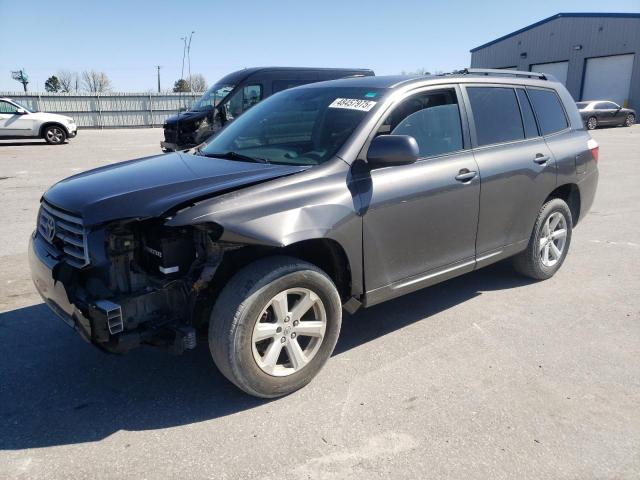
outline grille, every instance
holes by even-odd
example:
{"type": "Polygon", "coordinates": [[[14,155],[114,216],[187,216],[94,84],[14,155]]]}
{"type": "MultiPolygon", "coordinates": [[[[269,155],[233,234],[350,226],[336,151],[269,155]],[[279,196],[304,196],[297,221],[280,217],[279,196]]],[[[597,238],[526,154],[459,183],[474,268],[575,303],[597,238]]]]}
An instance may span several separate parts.
{"type": "Polygon", "coordinates": [[[87,232],[80,218],[68,214],[56,209],[45,202],[42,201],[38,221],[38,231],[45,241],[52,245],[68,264],[78,268],[82,268],[89,264],[89,258],[87,244],[87,232]]]}
{"type": "Polygon", "coordinates": [[[178,138],[178,131],[176,127],[172,126],[166,126],[165,125],[164,130],[165,141],[173,143],[176,143],[178,138]]]}

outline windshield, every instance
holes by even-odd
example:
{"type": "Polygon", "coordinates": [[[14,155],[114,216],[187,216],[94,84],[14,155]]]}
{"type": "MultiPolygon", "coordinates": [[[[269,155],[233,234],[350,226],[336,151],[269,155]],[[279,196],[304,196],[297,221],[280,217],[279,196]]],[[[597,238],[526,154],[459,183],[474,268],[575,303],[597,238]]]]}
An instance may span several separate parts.
{"type": "Polygon", "coordinates": [[[194,111],[207,111],[212,109],[220,103],[233,89],[235,85],[227,84],[223,85],[217,84],[206,91],[204,95],[196,102],[194,104],[191,110],[194,111]]]}
{"type": "Polygon", "coordinates": [[[340,148],[369,112],[375,108],[383,94],[384,90],[358,87],[304,87],[281,92],[254,106],[225,128],[201,149],[201,153],[210,156],[231,152],[249,157],[262,159],[272,163],[299,165],[316,165],[330,159],[340,148]]]}
{"type": "Polygon", "coordinates": [[[576,104],[579,109],[583,109],[587,107],[590,103],[591,102],[577,102],[576,104]]]}

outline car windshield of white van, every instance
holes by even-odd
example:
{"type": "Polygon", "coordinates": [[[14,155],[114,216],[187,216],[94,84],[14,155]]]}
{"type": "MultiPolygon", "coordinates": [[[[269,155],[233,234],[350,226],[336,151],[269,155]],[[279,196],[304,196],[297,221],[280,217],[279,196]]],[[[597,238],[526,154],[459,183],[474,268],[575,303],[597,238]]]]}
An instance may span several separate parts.
{"type": "Polygon", "coordinates": [[[216,84],[209,89],[197,102],[195,102],[191,110],[194,111],[207,111],[212,109],[220,103],[233,89],[235,85],[228,84],[222,85],[216,84]]]}
{"type": "Polygon", "coordinates": [[[357,87],[301,87],[279,93],[257,104],[225,128],[197,152],[201,155],[242,161],[248,158],[271,163],[298,165],[316,165],[327,161],[338,151],[368,114],[379,105],[385,90],[357,87]]]}

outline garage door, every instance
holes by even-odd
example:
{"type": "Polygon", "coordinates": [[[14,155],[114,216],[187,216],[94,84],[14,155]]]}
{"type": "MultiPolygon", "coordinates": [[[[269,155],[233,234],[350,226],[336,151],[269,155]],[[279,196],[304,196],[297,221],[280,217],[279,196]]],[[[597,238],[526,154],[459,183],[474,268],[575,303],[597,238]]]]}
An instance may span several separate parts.
{"type": "Polygon", "coordinates": [[[564,85],[566,85],[567,76],[568,68],[568,61],[564,61],[562,62],[555,62],[549,63],[535,64],[531,65],[530,71],[534,72],[545,73],[553,75],[556,79],[564,85]]]}
{"type": "Polygon", "coordinates": [[[587,59],[584,80],[582,95],[581,100],[610,100],[627,107],[628,101],[634,57],[633,53],[627,55],[620,55],[587,59]]]}

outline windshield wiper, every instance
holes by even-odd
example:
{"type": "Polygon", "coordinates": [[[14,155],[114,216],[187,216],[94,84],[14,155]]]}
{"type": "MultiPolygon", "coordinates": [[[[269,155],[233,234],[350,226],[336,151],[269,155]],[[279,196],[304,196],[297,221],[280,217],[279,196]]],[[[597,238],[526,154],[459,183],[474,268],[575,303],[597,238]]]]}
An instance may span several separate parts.
{"type": "Polygon", "coordinates": [[[197,150],[197,154],[209,157],[226,159],[233,160],[243,161],[247,162],[269,164],[267,163],[271,163],[266,159],[258,157],[254,157],[245,155],[232,151],[227,152],[223,153],[206,153],[201,150],[197,150]]]}

